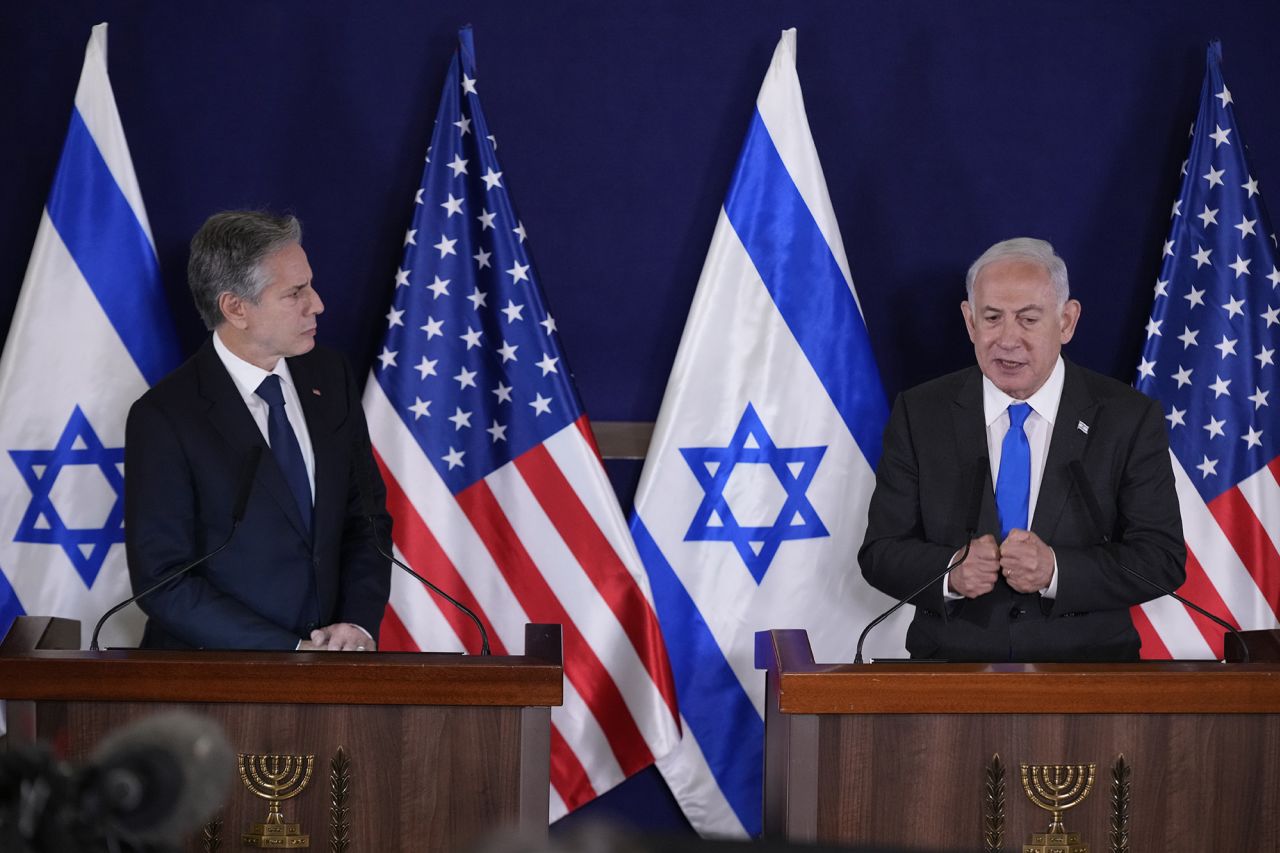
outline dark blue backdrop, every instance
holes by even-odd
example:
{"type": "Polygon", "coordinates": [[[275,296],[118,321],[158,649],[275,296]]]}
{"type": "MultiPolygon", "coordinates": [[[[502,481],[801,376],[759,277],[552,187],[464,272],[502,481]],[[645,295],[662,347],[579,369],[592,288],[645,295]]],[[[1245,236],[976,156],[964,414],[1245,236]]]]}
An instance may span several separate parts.
{"type": "MultiPolygon", "coordinates": [[[[0,215],[0,330],[8,326],[61,145],[91,24],[109,20],[109,68],[183,346],[189,353],[204,335],[185,292],[186,241],[208,213],[227,207],[268,206],[298,213],[326,306],[319,337],[367,367],[382,326],[442,79],[459,24],[475,24],[480,92],[585,404],[595,420],[654,419],[692,293],[763,73],[782,27],[797,26],[799,66],[812,126],[886,389],[891,393],[972,360],[957,308],[966,264],[992,241],[1022,233],[1050,238],[1068,261],[1085,316],[1068,354],[1080,363],[1127,380],[1133,376],[1210,37],[1223,38],[1225,71],[1264,195],[1280,184],[1280,113],[1274,97],[1280,4],[1191,0],[1030,2],[765,2],[377,2],[62,2],[6,3],[0,11],[0,156],[6,171],[0,215]]],[[[627,785],[606,804],[650,824],[679,821],[649,779],[627,785]]]]}

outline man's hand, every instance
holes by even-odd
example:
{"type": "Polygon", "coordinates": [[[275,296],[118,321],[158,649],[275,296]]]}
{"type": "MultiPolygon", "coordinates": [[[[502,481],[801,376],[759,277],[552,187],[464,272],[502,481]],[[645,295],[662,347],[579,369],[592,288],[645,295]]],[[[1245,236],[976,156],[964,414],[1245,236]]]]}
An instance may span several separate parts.
{"type": "Polygon", "coordinates": [[[376,644],[361,628],[349,623],[335,623],[312,631],[309,641],[303,641],[299,650],[356,651],[376,651],[376,644]]]}
{"type": "Polygon", "coordinates": [[[1001,552],[993,536],[988,533],[980,538],[972,540],[969,553],[964,561],[948,574],[948,584],[951,591],[966,598],[975,598],[992,590],[1000,573],[1001,552]]]}
{"type": "Polygon", "coordinates": [[[1026,530],[1016,529],[1010,531],[1004,542],[999,547],[999,563],[1001,571],[1012,588],[1019,593],[1036,593],[1048,587],[1052,578],[1055,562],[1054,551],[1034,533],[1026,530]]]}

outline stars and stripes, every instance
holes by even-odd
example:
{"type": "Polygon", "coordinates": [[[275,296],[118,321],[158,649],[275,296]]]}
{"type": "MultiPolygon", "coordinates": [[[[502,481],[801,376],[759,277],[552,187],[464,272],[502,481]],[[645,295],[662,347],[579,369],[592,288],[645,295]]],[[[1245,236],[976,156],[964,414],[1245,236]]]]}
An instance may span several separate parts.
{"type": "MultiPolygon", "coordinates": [[[[1275,628],[1280,607],[1280,401],[1277,397],[1275,354],[1280,347],[1280,272],[1276,242],[1256,179],[1251,173],[1231,94],[1223,80],[1219,42],[1208,47],[1206,72],[1181,190],[1175,207],[1135,385],[1161,401],[1165,410],[1188,551],[1186,596],[1243,628],[1275,628]]],[[[1208,657],[1222,654],[1221,630],[1167,598],[1133,609],[1146,657],[1208,657]]]]}
{"type": "MultiPolygon", "coordinates": [[[[394,276],[393,301],[364,402],[393,517],[395,547],[409,564],[477,611],[490,630],[494,654],[520,651],[526,621],[563,624],[566,674],[564,706],[552,711],[552,819],[608,789],[670,749],[677,739],[675,694],[645,575],[597,453],[539,286],[522,224],[516,215],[481,105],[470,29],[464,27],[445,84],[402,261],[394,276]]],[[[479,649],[473,625],[449,606],[397,574],[381,638],[383,649],[479,649]]]]}

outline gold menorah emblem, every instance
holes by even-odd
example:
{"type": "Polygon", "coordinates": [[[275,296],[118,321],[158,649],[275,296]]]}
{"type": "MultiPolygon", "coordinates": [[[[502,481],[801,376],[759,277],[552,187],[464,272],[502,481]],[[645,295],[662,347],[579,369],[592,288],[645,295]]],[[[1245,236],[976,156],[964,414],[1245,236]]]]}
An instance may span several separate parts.
{"type": "Polygon", "coordinates": [[[1080,834],[1067,832],[1062,821],[1062,813],[1082,802],[1092,790],[1096,774],[1096,765],[1036,765],[1020,764],[1023,790],[1034,805],[1051,813],[1052,820],[1046,833],[1032,833],[1030,843],[1023,846],[1023,853],[1088,853],[1088,845],[1081,842],[1080,834]]]}
{"type": "Polygon", "coordinates": [[[314,755],[238,754],[238,767],[243,784],[255,795],[269,801],[269,810],[265,822],[251,824],[250,829],[241,836],[244,846],[263,848],[301,848],[310,846],[310,836],[302,833],[300,823],[287,823],[281,811],[281,803],[301,793],[311,779],[314,763],[314,755]]]}

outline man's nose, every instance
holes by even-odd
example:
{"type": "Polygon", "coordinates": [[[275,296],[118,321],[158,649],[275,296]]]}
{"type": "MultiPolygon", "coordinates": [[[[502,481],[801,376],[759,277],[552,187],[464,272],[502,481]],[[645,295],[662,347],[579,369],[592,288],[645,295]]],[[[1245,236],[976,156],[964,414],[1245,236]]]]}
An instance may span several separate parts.
{"type": "Polygon", "coordinates": [[[320,297],[318,292],[313,290],[311,296],[309,308],[309,313],[313,315],[317,315],[324,312],[324,305],[320,297]]]}
{"type": "Polygon", "coordinates": [[[997,330],[996,341],[997,345],[1005,349],[1012,349],[1018,347],[1020,342],[1020,338],[1017,326],[1015,322],[1004,321],[1000,323],[997,330]]]}

